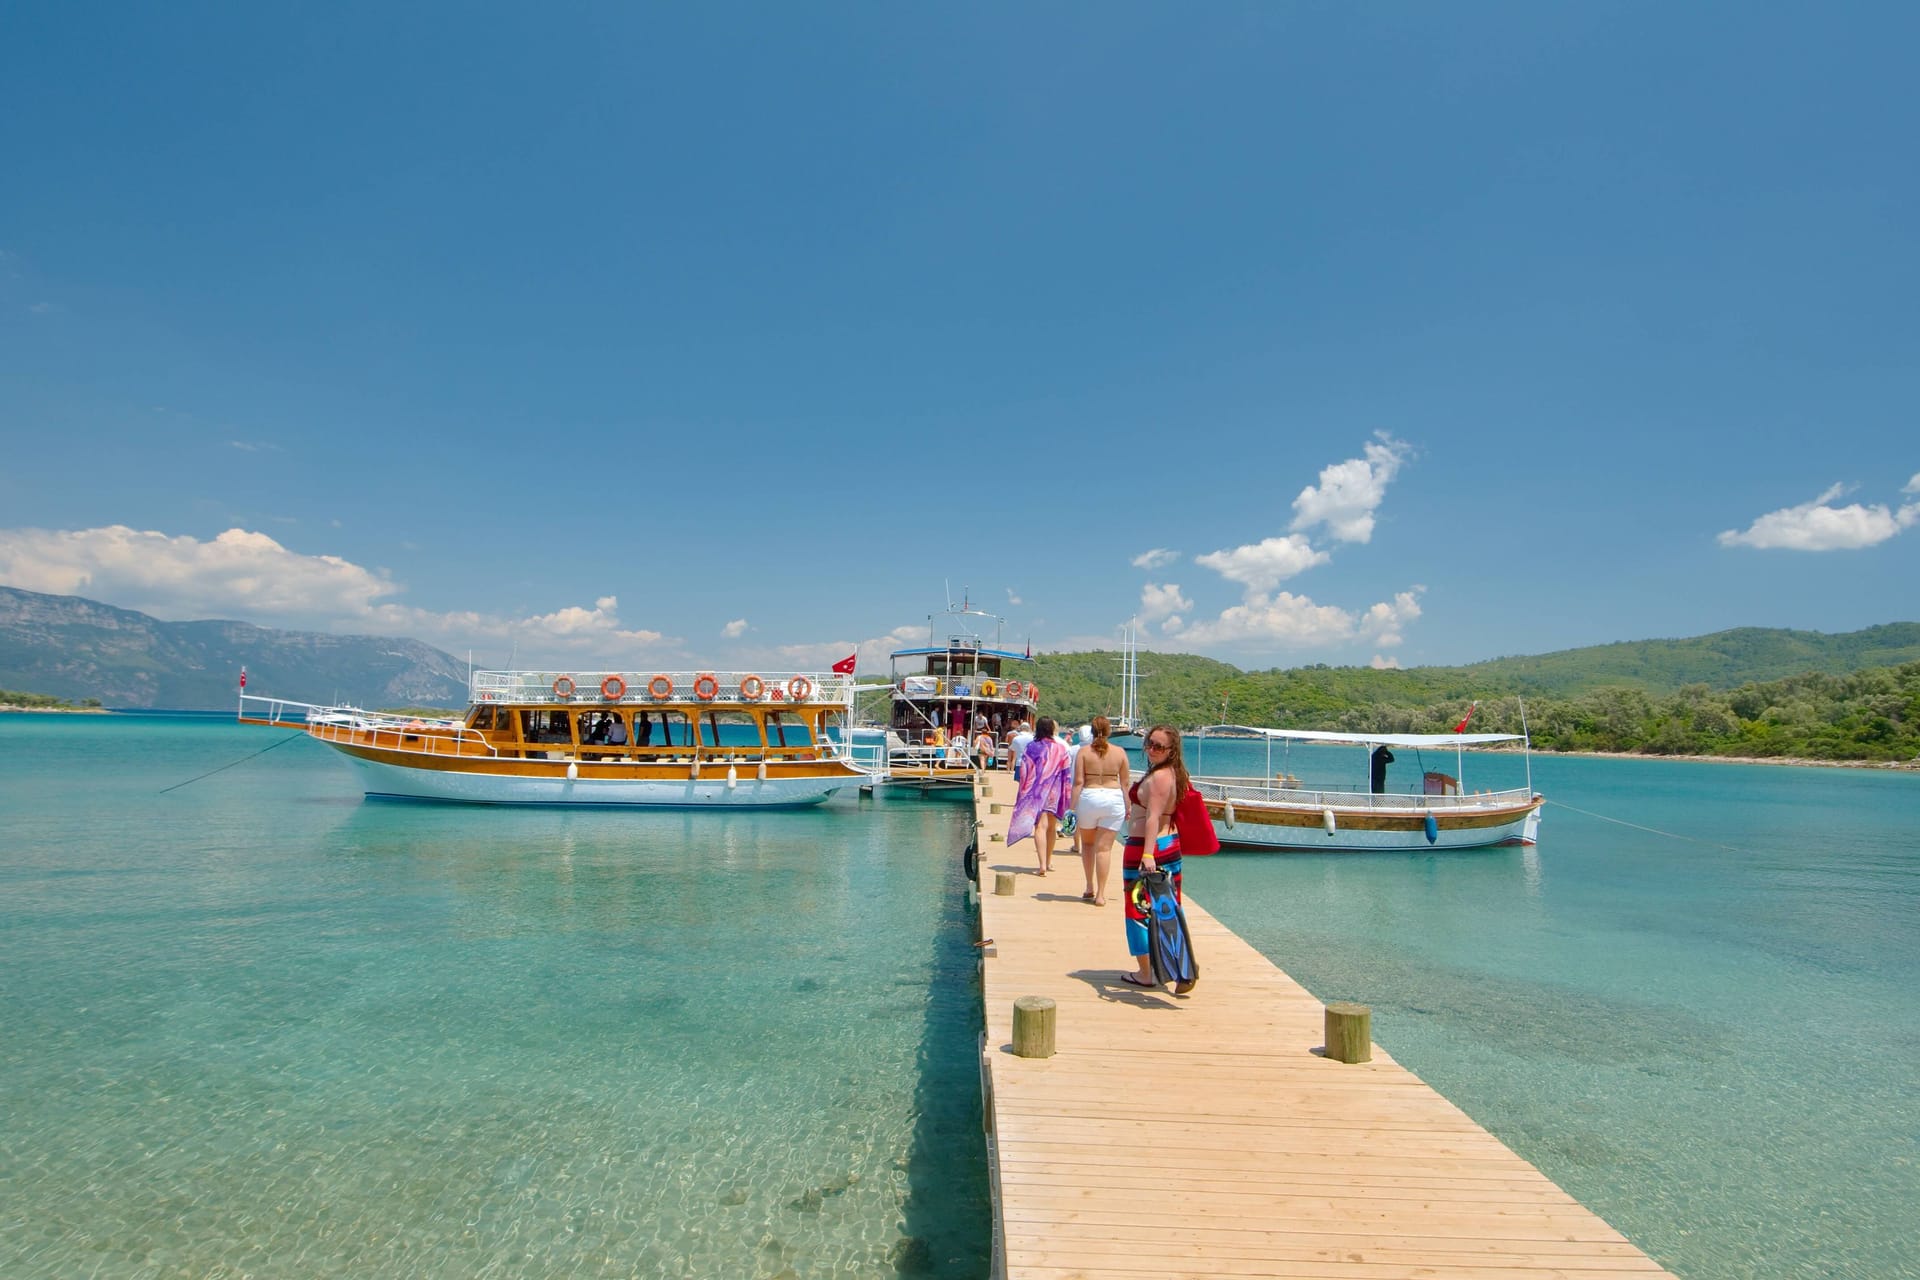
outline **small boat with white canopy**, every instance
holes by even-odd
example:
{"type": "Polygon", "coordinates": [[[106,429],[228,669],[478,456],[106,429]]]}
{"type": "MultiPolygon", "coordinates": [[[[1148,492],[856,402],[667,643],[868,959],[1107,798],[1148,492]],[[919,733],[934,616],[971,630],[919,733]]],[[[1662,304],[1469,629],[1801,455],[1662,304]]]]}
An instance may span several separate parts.
{"type": "Polygon", "coordinates": [[[1529,756],[1526,787],[1472,792],[1462,786],[1467,748],[1527,741],[1521,734],[1362,734],[1216,725],[1194,731],[1186,751],[1193,784],[1205,800],[1223,845],[1298,851],[1418,851],[1535,844],[1544,797],[1532,791],[1529,756]],[[1307,784],[1287,770],[1294,743],[1360,747],[1363,773],[1355,784],[1329,787],[1307,784]],[[1204,772],[1207,740],[1265,740],[1268,767],[1262,777],[1230,776],[1204,772]],[[1418,789],[1388,790],[1385,781],[1396,750],[1416,752],[1418,789]],[[1454,771],[1426,767],[1427,752],[1442,753],[1454,771]]]}

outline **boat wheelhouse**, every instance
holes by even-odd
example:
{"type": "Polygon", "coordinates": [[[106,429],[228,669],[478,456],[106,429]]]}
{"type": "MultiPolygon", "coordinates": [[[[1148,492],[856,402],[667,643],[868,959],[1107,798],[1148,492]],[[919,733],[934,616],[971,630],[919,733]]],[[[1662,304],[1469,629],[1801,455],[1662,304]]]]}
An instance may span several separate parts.
{"type": "Polygon", "coordinates": [[[854,764],[847,736],[853,684],[850,675],[810,672],[479,671],[470,676],[470,706],[464,718],[419,717],[240,695],[242,723],[301,726],[309,736],[341,752],[359,769],[368,796],[487,804],[710,807],[793,807],[820,803],[842,788],[872,782],[869,773],[854,764]]]}
{"type": "Polygon", "coordinates": [[[968,785],[975,762],[970,741],[983,724],[995,737],[997,764],[1004,755],[1004,743],[1016,722],[1036,716],[1040,689],[1026,672],[1032,655],[1001,647],[1002,618],[964,605],[929,618],[929,644],[895,651],[890,656],[890,693],[886,734],[889,773],[894,780],[939,785],[968,785]],[[992,643],[980,633],[986,619],[995,624],[992,643]]]}
{"type": "Polygon", "coordinates": [[[1526,787],[1468,793],[1462,785],[1466,748],[1527,741],[1521,734],[1357,734],[1218,725],[1197,730],[1187,739],[1192,784],[1204,798],[1222,845],[1296,851],[1418,851],[1535,844],[1544,797],[1532,791],[1529,756],[1526,787]],[[1296,742],[1358,747],[1359,785],[1311,786],[1288,772],[1288,749],[1296,742]],[[1207,739],[1265,740],[1267,771],[1258,778],[1205,773],[1207,739]],[[1450,753],[1454,772],[1418,767],[1419,790],[1387,791],[1384,786],[1394,749],[1450,753]],[[1273,753],[1277,744],[1283,750],[1277,769],[1273,753]]]}

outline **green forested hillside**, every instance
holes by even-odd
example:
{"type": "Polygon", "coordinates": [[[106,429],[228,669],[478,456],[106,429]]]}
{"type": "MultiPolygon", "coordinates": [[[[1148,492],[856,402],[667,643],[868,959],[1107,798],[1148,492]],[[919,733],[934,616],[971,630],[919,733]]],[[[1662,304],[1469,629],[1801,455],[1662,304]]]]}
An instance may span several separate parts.
{"type": "MultiPolygon", "coordinates": [[[[1908,761],[1920,753],[1920,624],[1902,623],[1842,635],[1747,628],[1689,640],[1635,642],[1457,667],[1381,671],[1320,666],[1249,673],[1213,660],[1186,655],[1140,654],[1140,701],[1146,718],[1186,726],[1220,722],[1352,731],[1437,732],[1452,729],[1476,698],[1481,704],[1470,726],[1481,731],[1519,731],[1522,706],[1537,748],[1908,761]]],[[[1038,655],[1035,670],[1047,712],[1070,724],[1118,709],[1120,657],[1117,653],[1038,655]]]]}

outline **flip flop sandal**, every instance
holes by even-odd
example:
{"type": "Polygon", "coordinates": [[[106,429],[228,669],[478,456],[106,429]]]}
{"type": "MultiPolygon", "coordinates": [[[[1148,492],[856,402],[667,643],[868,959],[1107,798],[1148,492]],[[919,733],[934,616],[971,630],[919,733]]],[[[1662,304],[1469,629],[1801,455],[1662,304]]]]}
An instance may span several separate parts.
{"type": "Polygon", "coordinates": [[[1129,985],[1142,988],[1154,988],[1158,986],[1157,982],[1141,979],[1135,972],[1123,973],[1121,980],[1129,985]]]}

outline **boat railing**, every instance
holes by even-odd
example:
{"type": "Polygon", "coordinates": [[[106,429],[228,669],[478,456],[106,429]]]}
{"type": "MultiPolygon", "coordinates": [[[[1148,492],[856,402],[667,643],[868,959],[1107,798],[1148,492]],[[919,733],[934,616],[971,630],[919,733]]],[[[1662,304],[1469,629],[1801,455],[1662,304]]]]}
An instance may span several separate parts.
{"type": "Polygon", "coordinates": [[[243,694],[240,703],[240,719],[249,724],[303,728],[311,736],[329,742],[350,741],[357,745],[383,747],[415,753],[498,756],[498,752],[482,732],[467,727],[461,719],[369,711],[348,705],[329,706],[243,694]]]}
{"type": "Polygon", "coordinates": [[[804,704],[851,705],[855,683],[852,675],[801,671],[746,672],[694,671],[557,671],[478,671],[471,678],[471,698],[475,703],[508,703],[518,705],[649,705],[668,702],[774,706],[804,704]]]}
{"type": "Polygon", "coordinates": [[[1193,777],[1192,784],[1205,798],[1224,801],[1282,804],[1316,809],[1409,811],[1414,812],[1468,810],[1524,804],[1532,798],[1527,788],[1446,795],[1411,794],[1402,792],[1375,793],[1319,789],[1278,784],[1272,779],[1253,777],[1193,777]]]}

